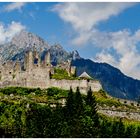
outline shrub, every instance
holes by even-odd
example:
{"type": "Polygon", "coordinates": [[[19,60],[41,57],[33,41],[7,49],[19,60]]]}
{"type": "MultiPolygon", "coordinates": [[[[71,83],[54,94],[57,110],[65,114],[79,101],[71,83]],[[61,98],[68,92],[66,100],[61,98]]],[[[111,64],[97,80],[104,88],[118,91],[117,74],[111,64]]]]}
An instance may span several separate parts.
{"type": "Polygon", "coordinates": [[[69,76],[67,71],[59,68],[55,68],[54,70],[54,74],[50,77],[53,79],[58,79],[59,80],[64,79],[73,80],[78,79],[76,80],[81,79],[79,77],[69,76]]]}
{"type": "Polygon", "coordinates": [[[67,96],[68,95],[68,91],[67,90],[63,90],[59,88],[53,87],[49,88],[47,90],[47,95],[50,96],[57,96],[55,97],[59,96],[57,97],[61,96],[59,97],[63,96],[67,96]]]}
{"type": "Polygon", "coordinates": [[[35,94],[40,94],[41,93],[41,89],[40,88],[34,89],[36,88],[31,88],[17,87],[8,87],[0,89],[0,93],[1,92],[4,94],[8,95],[12,94],[23,95],[27,95],[33,92],[37,93],[35,94]]]}
{"type": "Polygon", "coordinates": [[[47,91],[47,95],[49,96],[53,96],[58,94],[59,93],[59,89],[54,87],[50,88],[48,88],[47,91]]]}
{"type": "Polygon", "coordinates": [[[125,105],[127,102],[128,101],[124,101],[125,105]]]}

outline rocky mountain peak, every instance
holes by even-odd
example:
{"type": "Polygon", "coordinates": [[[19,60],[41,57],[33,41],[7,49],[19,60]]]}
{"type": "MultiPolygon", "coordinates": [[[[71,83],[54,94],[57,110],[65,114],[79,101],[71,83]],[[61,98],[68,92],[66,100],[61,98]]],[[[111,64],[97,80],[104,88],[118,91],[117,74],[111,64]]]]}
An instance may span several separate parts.
{"type": "Polygon", "coordinates": [[[55,44],[50,47],[53,47],[54,49],[58,49],[62,50],[64,48],[59,44],[55,44]]]}
{"type": "Polygon", "coordinates": [[[77,50],[74,50],[73,52],[72,50],[72,54],[73,60],[78,59],[80,59],[81,58],[77,50]]]}
{"type": "Polygon", "coordinates": [[[8,43],[0,46],[1,52],[0,51],[1,55],[2,61],[11,60],[11,59],[14,60],[18,59],[22,61],[24,58],[25,52],[28,50],[33,50],[35,48],[39,53],[42,58],[43,56],[41,55],[45,55],[45,52],[49,50],[51,55],[51,61],[56,63],[58,62],[65,61],[69,59],[73,59],[73,54],[75,59],[78,55],[79,57],[78,52],[74,53],[75,52],[70,52],[70,53],[64,50],[62,46],[59,44],[55,44],[51,46],[44,40],[40,37],[32,33],[28,32],[24,30],[25,31],[21,31],[19,34],[15,35],[11,41],[11,42],[8,43]]]}
{"type": "Polygon", "coordinates": [[[43,40],[43,39],[36,35],[32,33],[26,31],[22,31],[14,37],[11,42],[11,44],[15,44],[15,45],[20,47],[23,48],[23,47],[26,48],[30,47],[33,48],[33,46],[37,49],[43,48],[42,49],[46,48],[49,49],[50,47],[48,43],[43,40]]]}

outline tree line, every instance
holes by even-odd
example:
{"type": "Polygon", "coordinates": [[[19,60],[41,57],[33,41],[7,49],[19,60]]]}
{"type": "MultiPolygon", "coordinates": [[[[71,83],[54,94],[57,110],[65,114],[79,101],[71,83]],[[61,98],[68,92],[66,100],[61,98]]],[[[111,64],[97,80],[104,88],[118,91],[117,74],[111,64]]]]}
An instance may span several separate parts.
{"type": "Polygon", "coordinates": [[[93,92],[89,89],[86,96],[81,95],[78,87],[74,94],[71,88],[66,99],[66,104],[63,108],[59,103],[56,107],[51,107],[47,105],[42,105],[32,102],[25,101],[20,103],[21,104],[16,104],[12,102],[0,102],[0,137],[15,138],[72,138],[101,138],[99,137],[106,138],[122,138],[129,137],[131,138],[136,137],[140,137],[140,125],[136,126],[137,125],[125,125],[122,119],[116,120],[114,119],[113,121],[107,118],[102,115],[98,114],[97,110],[97,106],[96,99],[93,92]]]}

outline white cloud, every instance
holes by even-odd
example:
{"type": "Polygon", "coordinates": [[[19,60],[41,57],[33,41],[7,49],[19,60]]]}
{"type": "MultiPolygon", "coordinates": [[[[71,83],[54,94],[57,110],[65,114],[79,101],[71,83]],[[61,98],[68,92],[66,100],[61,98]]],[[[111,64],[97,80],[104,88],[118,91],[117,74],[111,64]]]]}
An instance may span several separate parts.
{"type": "Polygon", "coordinates": [[[5,6],[3,11],[8,12],[16,10],[21,10],[24,5],[25,7],[26,3],[24,2],[13,2],[15,3],[11,3],[5,6]]]}
{"type": "Polygon", "coordinates": [[[101,32],[96,30],[97,31],[93,33],[93,37],[92,40],[95,45],[102,48],[102,51],[96,55],[96,59],[94,59],[95,61],[102,62],[106,62],[114,66],[119,68],[120,70],[126,74],[135,78],[140,79],[140,71],[139,73],[140,67],[140,54],[137,47],[140,42],[140,30],[138,30],[134,33],[132,35],[131,31],[127,30],[124,30],[116,32],[108,32],[110,33],[105,32],[101,32]],[[112,49],[115,51],[116,55],[113,53],[111,53],[111,49],[112,49]],[[117,54],[117,58],[116,56],[117,54]]]}
{"type": "Polygon", "coordinates": [[[5,24],[0,23],[0,44],[3,44],[10,41],[15,35],[25,29],[25,25],[24,27],[21,23],[12,21],[11,24],[10,24],[7,26],[3,25],[5,24]]]}
{"type": "Polygon", "coordinates": [[[76,39],[75,37],[73,44],[74,42],[76,45],[80,45],[84,43],[90,39],[90,36],[88,36],[85,40],[84,36],[86,36],[83,34],[91,34],[89,33],[93,31],[97,24],[103,21],[108,20],[111,16],[115,16],[122,12],[124,10],[134,5],[136,3],[106,3],[108,2],[102,3],[104,2],[100,3],[92,2],[94,3],[68,3],[58,4],[52,9],[53,11],[58,12],[59,16],[65,21],[70,23],[78,34],[79,34],[76,39]],[[77,38],[77,42],[76,40],[77,38]]]}
{"type": "Polygon", "coordinates": [[[57,4],[52,10],[58,13],[61,18],[66,22],[70,23],[71,24],[77,35],[73,38],[72,42],[73,44],[81,46],[87,43],[92,43],[94,47],[100,47],[102,51],[97,54],[93,60],[95,60],[99,62],[106,62],[116,67],[117,67],[123,72],[129,76],[131,76],[135,78],[140,79],[140,52],[138,51],[138,47],[140,43],[140,30],[138,30],[134,33],[131,32],[131,30],[124,29],[119,31],[113,32],[105,32],[107,31],[102,32],[98,30],[97,25],[102,22],[108,20],[110,17],[119,15],[122,12],[126,9],[135,5],[137,3],[123,3],[119,2],[121,3],[67,3],[57,4]],[[112,53],[111,50],[115,50],[112,53]]]}

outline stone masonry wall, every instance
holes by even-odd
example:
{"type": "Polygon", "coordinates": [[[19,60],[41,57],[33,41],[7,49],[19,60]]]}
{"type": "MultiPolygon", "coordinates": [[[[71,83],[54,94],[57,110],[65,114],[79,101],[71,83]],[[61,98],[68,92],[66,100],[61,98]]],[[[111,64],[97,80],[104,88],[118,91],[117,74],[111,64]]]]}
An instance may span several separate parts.
{"type": "MultiPolygon", "coordinates": [[[[81,93],[86,94],[90,86],[93,91],[98,91],[103,88],[102,87],[101,85],[98,81],[94,81],[90,80],[91,81],[83,80],[67,80],[63,79],[63,80],[50,79],[50,72],[52,71],[53,67],[50,63],[50,57],[49,53],[47,53],[44,62],[46,63],[41,63],[40,61],[36,64],[33,62],[38,58],[37,53],[37,52],[32,53],[30,50],[25,56],[24,65],[24,69],[22,70],[19,62],[14,63],[13,61],[9,61],[7,62],[1,66],[0,67],[0,88],[10,86],[18,86],[34,88],[43,88],[41,89],[52,87],[56,87],[68,90],[69,90],[71,86],[73,90],[76,91],[76,89],[78,86],[81,92],[81,93]],[[36,56],[37,56],[37,58],[33,58],[36,56]],[[32,54],[36,54],[35,56],[32,54]]],[[[73,68],[72,67],[73,71],[75,70],[74,66],[73,68]]],[[[70,68],[69,66],[68,69],[70,68]]]]}
{"type": "Polygon", "coordinates": [[[67,80],[63,79],[63,80],[50,79],[49,74],[50,68],[48,67],[45,68],[38,67],[34,68],[29,71],[21,71],[17,73],[17,72],[15,73],[14,71],[10,70],[11,73],[9,73],[9,70],[2,70],[6,72],[3,72],[2,78],[0,81],[0,88],[10,86],[18,86],[34,88],[38,88],[38,87],[43,89],[44,88],[52,87],[56,87],[68,90],[69,90],[71,86],[73,90],[76,91],[76,88],[79,87],[81,93],[86,94],[90,86],[93,91],[98,91],[103,88],[102,87],[101,85],[98,81],[94,81],[90,80],[89,82],[86,80],[67,80]]]}
{"type": "Polygon", "coordinates": [[[93,92],[94,91],[99,91],[101,88],[102,90],[102,88],[101,84],[97,81],[89,81],[89,82],[86,80],[59,80],[51,79],[50,82],[50,87],[57,87],[68,90],[69,90],[71,86],[74,92],[75,90],[76,92],[76,88],[79,87],[79,88],[81,92],[81,93],[86,94],[90,86],[93,92]]]}

